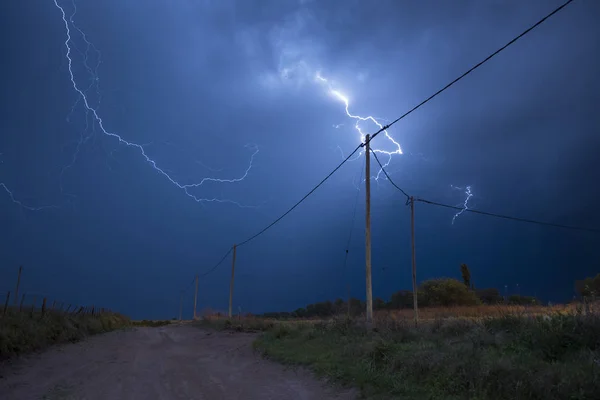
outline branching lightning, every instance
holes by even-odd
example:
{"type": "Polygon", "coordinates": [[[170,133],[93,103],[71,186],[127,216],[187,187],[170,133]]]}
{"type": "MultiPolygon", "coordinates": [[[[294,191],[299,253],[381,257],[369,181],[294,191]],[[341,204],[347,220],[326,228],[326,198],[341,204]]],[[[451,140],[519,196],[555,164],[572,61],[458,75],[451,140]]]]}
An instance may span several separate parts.
{"type": "Polygon", "coordinates": [[[460,190],[464,190],[464,194],[466,195],[465,199],[462,205],[463,208],[454,215],[452,219],[452,223],[453,225],[455,221],[458,216],[459,216],[465,211],[469,209],[468,207],[468,203],[470,199],[473,195],[471,188],[471,186],[466,186],[464,189],[460,187],[452,186],[453,185],[450,186],[454,189],[460,190]]]}
{"type": "MultiPolygon", "coordinates": [[[[379,120],[372,116],[362,116],[352,114],[349,109],[349,101],[348,97],[338,90],[334,88],[330,81],[326,78],[322,76],[320,72],[317,72],[315,76],[315,81],[318,83],[327,87],[328,93],[344,104],[345,108],[345,112],[348,117],[355,120],[354,127],[359,134],[360,141],[364,143],[366,136],[362,130],[360,124],[369,121],[374,124],[380,129],[382,129],[383,125],[379,120]]],[[[392,143],[394,150],[392,151],[387,151],[380,148],[373,148],[373,151],[378,153],[387,155],[389,159],[382,165],[385,169],[390,163],[394,154],[403,155],[402,149],[399,143],[393,139],[387,130],[383,130],[383,132],[388,141],[392,143]]],[[[374,178],[378,180],[383,170],[380,168],[377,174],[374,178]]],[[[361,150],[353,160],[361,156],[363,153],[361,150]]],[[[333,127],[339,128],[342,124],[333,127]]],[[[370,144],[373,146],[374,142],[370,144]]]]}
{"type": "Polygon", "coordinates": [[[186,195],[199,203],[211,202],[230,203],[243,207],[255,207],[253,206],[245,206],[232,200],[217,198],[204,198],[193,194],[191,190],[209,182],[220,183],[233,183],[242,181],[247,177],[253,165],[254,158],[260,149],[255,145],[246,145],[252,152],[248,166],[240,177],[229,179],[206,177],[195,183],[180,183],[168,173],[166,169],[158,166],[157,162],[148,155],[143,145],[127,140],[120,135],[106,129],[104,121],[99,113],[100,95],[98,88],[98,68],[101,62],[100,53],[88,39],[84,32],[74,23],[74,17],[77,10],[73,1],[73,12],[69,17],[63,7],[59,4],[59,0],[53,0],[54,4],[61,14],[66,36],[64,44],[66,48],[66,57],[71,85],[78,96],[77,100],[72,109],[67,119],[69,119],[75,108],[80,102],[83,106],[86,114],[86,128],[80,136],[70,163],[64,167],[61,173],[61,182],[65,171],[73,166],[79,154],[81,146],[93,136],[95,127],[99,128],[100,132],[106,136],[117,140],[119,144],[124,145],[137,151],[150,166],[172,184],[183,191],[186,195]],[[83,89],[77,82],[73,69],[73,58],[71,53],[75,50],[83,56],[83,65],[91,78],[91,84],[87,89],[83,89]],[[80,50],[74,45],[72,33],[79,33],[86,47],[85,51],[80,50]],[[98,99],[96,106],[92,105],[87,93],[92,87],[96,88],[98,99]],[[96,65],[93,67],[89,65],[88,57],[90,50],[95,51],[98,56],[96,65]],[[92,133],[88,133],[89,121],[91,119],[92,133]]]}

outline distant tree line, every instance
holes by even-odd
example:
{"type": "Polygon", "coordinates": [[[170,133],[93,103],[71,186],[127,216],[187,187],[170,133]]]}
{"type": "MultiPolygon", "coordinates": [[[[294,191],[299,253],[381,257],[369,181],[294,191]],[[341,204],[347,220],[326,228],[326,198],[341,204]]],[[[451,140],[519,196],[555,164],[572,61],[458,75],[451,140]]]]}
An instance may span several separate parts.
{"type": "MultiPolygon", "coordinates": [[[[427,280],[421,283],[417,289],[418,303],[419,307],[435,307],[468,306],[483,304],[491,305],[496,304],[527,305],[540,304],[539,300],[532,296],[511,295],[505,297],[501,295],[499,290],[495,288],[476,289],[472,281],[469,267],[465,264],[461,264],[460,269],[463,282],[452,278],[443,278],[427,280]]],[[[310,304],[291,312],[275,312],[263,313],[264,317],[283,319],[290,318],[301,318],[324,317],[348,313],[352,316],[360,315],[366,308],[365,302],[355,298],[350,298],[349,302],[339,298],[334,301],[327,301],[310,304]]],[[[413,308],[413,292],[409,290],[401,290],[392,294],[388,302],[381,298],[374,298],[373,303],[374,310],[388,310],[413,308]]],[[[594,278],[588,278],[582,287],[592,287],[600,290],[600,274],[594,278]]]]}

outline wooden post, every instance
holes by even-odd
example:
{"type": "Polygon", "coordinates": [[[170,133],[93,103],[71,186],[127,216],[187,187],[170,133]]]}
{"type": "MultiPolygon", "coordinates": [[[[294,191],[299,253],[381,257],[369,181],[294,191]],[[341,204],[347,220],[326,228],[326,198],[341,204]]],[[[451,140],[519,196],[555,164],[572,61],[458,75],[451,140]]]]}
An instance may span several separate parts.
{"type": "Polygon", "coordinates": [[[182,314],[183,298],[183,291],[181,291],[180,296],[180,304],[179,319],[181,322],[182,318],[182,314]]]}
{"type": "Polygon", "coordinates": [[[195,281],[196,279],[195,288],[194,300],[193,315],[193,320],[196,320],[197,314],[196,316],[197,304],[198,286],[198,275],[196,275],[195,281]]]}
{"type": "Polygon", "coordinates": [[[19,313],[23,312],[22,311],[25,298],[25,294],[23,294],[21,300],[19,307],[19,313]]]}
{"type": "Polygon", "coordinates": [[[47,299],[44,297],[43,299],[41,313],[43,318],[44,314],[45,315],[47,299]]]}
{"type": "Polygon", "coordinates": [[[371,229],[370,206],[370,135],[367,133],[365,140],[365,166],[366,202],[366,227],[365,231],[366,259],[366,320],[367,326],[370,330],[372,323],[373,308],[372,303],[372,292],[371,269],[371,229]]]}
{"type": "Polygon", "coordinates": [[[350,319],[350,302],[351,297],[350,290],[350,284],[347,284],[347,318],[350,319]]]}
{"type": "Polygon", "coordinates": [[[230,284],[229,302],[228,317],[231,318],[232,316],[232,301],[233,297],[234,281],[235,266],[236,256],[236,244],[234,244],[233,247],[232,269],[230,284]]]}
{"type": "Polygon", "coordinates": [[[411,242],[412,264],[412,276],[413,296],[414,316],[415,322],[415,326],[418,325],[418,310],[417,295],[416,272],[415,247],[415,241],[414,218],[414,199],[411,195],[410,199],[411,215],[411,242]]]}
{"type": "Polygon", "coordinates": [[[7,294],[7,295],[3,311],[3,315],[6,315],[10,298],[10,290],[7,294]]]}
{"type": "Polygon", "coordinates": [[[31,312],[31,317],[33,317],[35,309],[35,305],[37,296],[34,296],[33,298],[31,312]]]}
{"type": "Polygon", "coordinates": [[[17,305],[19,290],[21,276],[22,270],[22,266],[19,266],[17,283],[14,297],[14,306],[16,306],[17,305]]]}

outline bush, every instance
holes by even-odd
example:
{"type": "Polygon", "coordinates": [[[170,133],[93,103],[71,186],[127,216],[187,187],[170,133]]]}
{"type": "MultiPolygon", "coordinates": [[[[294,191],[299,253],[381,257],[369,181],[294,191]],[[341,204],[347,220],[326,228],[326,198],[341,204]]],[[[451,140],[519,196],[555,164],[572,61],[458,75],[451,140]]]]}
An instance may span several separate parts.
{"type": "Polygon", "coordinates": [[[461,282],[455,279],[446,278],[435,279],[424,281],[419,288],[419,305],[428,306],[441,306],[445,307],[452,306],[467,306],[480,304],[480,302],[476,294],[468,288],[461,282]]]}

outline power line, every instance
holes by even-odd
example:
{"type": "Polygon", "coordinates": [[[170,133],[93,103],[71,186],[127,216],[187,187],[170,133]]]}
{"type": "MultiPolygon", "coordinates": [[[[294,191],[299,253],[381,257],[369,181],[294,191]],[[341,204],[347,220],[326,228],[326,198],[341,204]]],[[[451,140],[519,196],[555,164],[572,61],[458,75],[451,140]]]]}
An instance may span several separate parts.
{"type": "Polygon", "coordinates": [[[424,203],[447,208],[458,210],[462,210],[473,213],[495,217],[505,219],[535,224],[554,227],[567,229],[584,231],[596,233],[600,233],[600,229],[582,227],[565,225],[534,220],[530,219],[509,216],[467,208],[449,205],[441,203],[431,201],[419,198],[415,198],[415,201],[423,202],[424,203]]]}
{"type": "MultiPolygon", "coordinates": [[[[531,31],[572,2],[574,0],[569,0],[544,17],[500,48],[478,63],[461,75],[439,90],[387,125],[384,126],[370,136],[369,142],[375,138],[380,133],[386,130],[446,90],[508,47],[531,31]]],[[[347,157],[331,172],[303,197],[284,213],[264,228],[252,236],[239,243],[238,247],[248,243],[258,237],[280,221],[304,201],[326,181],[361,148],[365,146],[366,142],[356,147],[352,153],[347,157]]],[[[556,224],[542,223],[538,221],[528,220],[497,215],[489,213],[477,212],[483,214],[496,216],[504,218],[519,220],[526,222],[531,222],[573,229],[581,229],[556,224]]],[[[375,158],[390,182],[408,198],[408,194],[393,182],[381,164],[374,151],[375,158]]],[[[226,258],[231,253],[232,249],[230,249],[215,266],[201,275],[204,276],[215,270],[226,258]]],[[[449,206],[438,203],[431,202],[421,199],[417,200],[431,204],[459,209],[463,208],[453,206],[449,206]]],[[[476,210],[468,209],[465,211],[476,212],[476,210]]],[[[591,230],[582,227],[581,230],[591,230]]],[[[597,232],[592,229],[591,231],[597,232]]]]}
{"type": "MultiPolygon", "coordinates": [[[[239,247],[249,242],[259,236],[265,232],[281,220],[286,216],[298,206],[307,198],[313,193],[338,170],[340,169],[342,165],[346,163],[362,146],[362,144],[355,148],[353,152],[351,153],[335,168],[324,178],[304,196],[289,209],[279,217],[272,222],[260,231],[252,236],[241,242],[236,246],[239,247]]],[[[218,268],[232,251],[231,247],[228,252],[221,258],[219,262],[215,264],[212,268],[201,274],[200,277],[206,276],[218,268]]]]}
{"type": "MultiPolygon", "coordinates": [[[[524,218],[510,216],[473,209],[445,204],[420,198],[415,198],[414,200],[428,204],[468,212],[500,218],[535,224],[555,227],[567,229],[584,231],[596,233],[600,233],[600,229],[572,226],[553,223],[524,218]]],[[[391,181],[388,174],[375,155],[375,157],[384,173],[391,183],[408,198],[410,198],[407,193],[391,181]]]]}
{"type": "Polygon", "coordinates": [[[381,128],[369,138],[373,140],[379,133],[388,129],[393,125],[413,112],[443,92],[488,61],[527,34],[547,20],[549,18],[560,11],[574,0],[569,0],[555,9],[544,17],[517,36],[491,54],[464,73],[427,98],[389,124],[381,128]]]}
{"type": "Polygon", "coordinates": [[[220,260],[211,268],[203,273],[199,275],[199,277],[203,277],[209,274],[218,268],[232,251],[233,250],[232,246],[228,251],[228,252],[224,254],[220,260]]]}
{"type": "Polygon", "coordinates": [[[393,181],[390,177],[378,158],[375,152],[371,149],[371,151],[375,158],[381,169],[384,173],[389,182],[401,192],[402,192],[407,199],[407,204],[410,197],[406,192],[393,182],[393,181]]]}
{"type": "Polygon", "coordinates": [[[285,217],[321,186],[327,180],[360,149],[364,144],[362,143],[356,147],[353,152],[348,155],[339,165],[324,178],[312,189],[289,209],[279,217],[260,231],[237,245],[239,247],[249,242],[259,236],[265,232],[285,217]]]}

